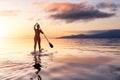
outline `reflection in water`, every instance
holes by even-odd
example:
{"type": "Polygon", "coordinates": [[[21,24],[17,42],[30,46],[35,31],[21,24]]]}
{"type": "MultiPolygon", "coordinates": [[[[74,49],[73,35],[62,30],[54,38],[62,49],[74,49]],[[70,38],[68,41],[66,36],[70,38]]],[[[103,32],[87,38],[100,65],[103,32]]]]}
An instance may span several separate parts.
{"type": "MultiPolygon", "coordinates": [[[[33,65],[34,69],[38,70],[34,73],[37,75],[38,80],[42,80],[41,75],[39,73],[41,70],[41,68],[47,68],[47,63],[46,62],[42,62],[41,56],[42,57],[48,57],[49,59],[48,60],[52,61],[53,59],[53,53],[58,53],[56,51],[54,52],[49,53],[47,51],[43,50],[42,51],[41,53],[37,52],[33,52],[31,53],[34,57],[34,64],[33,65]],[[46,52],[48,53],[44,53],[46,52]]],[[[30,80],[35,80],[32,78],[30,78],[30,80]]]]}
{"type": "MultiPolygon", "coordinates": [[[[35,70],[36,69],[38,70],[34,73],[37,74],[38,80],[42,80],[42,79],[39,73],[40,72],[42,67],[41,62],[41,56],[39,55],[34,55],[34,61],[35,61],[33,66],[35,70]]],[[[33,78],[30,78],[30,80],[33,80],[33,78]]]]}
{"type": "MultiPolygon", "coordinates": [[[[47,47],[45,40],[43,40],[43,48],[47,49],[48,50],[43,52],[42,53],[40,57],[42,59],[37,61],[40,62],[41,62],[42,68],[40,66],[41,72],[40,70],[37,75],[35,72],[39,71],[30,65],[36,65],[35,64],[35,62],[34,53],[33,56],[30,53],[30,51],[34,48],[30,46],[34,45],[33,44],[33,40],[27,39],[23,40],[12,40],[12,43],[9,39],[5,42],[0,42],[0,67],[3,67],[1,68],[0,69],[0,80],[38,80],[38,77],[42,77],[42,80],[120,80],[120,67],[119,63],[120,59],[120,39],[94,39],[69,39],[57,39],[53,41],[55,45],[55,48],[51,50],[51,49],[47,47]],[[49,53],[48,51],[53,52],[55,49],[57,52],[57,54],[49,53]],[[46,64],[48,68],[44,70],[46,64]],[[34,61],[33,63],[33,59],[34,57],[34,61]],[[31,55],[32,56],[32,60],[31,57],[31,55]],[[53,60],[52,58],[53,56],[53,60]]],[[[38,55],[37,58],[38,59],[39,59],[38,55]]]]}
{"type": "Polygon", "coordinates": [[[36,74],[38,74],[41,70],[42,65],[41,64],[41,60],[40,56],[35,56],[37,55],[34,56],[35,64],[33,66],[36,70],[37,68],[36,74]]]}

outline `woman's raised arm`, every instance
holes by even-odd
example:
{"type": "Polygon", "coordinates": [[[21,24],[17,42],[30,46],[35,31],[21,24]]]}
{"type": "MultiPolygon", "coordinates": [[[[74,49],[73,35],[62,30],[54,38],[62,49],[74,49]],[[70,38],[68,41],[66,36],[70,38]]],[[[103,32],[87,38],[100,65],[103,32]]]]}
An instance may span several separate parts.
{"type": "Polygon", "coordinates": [[[34,31],[36,29],[36,25],[38,25],[38,24],[37,22],[34,26],[34,31]]]}

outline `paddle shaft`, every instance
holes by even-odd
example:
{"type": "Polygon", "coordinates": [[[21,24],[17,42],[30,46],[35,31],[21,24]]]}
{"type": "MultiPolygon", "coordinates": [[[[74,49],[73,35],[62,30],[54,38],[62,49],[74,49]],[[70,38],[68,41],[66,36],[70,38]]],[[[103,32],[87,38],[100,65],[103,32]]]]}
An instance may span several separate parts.
{"type": "Polygon", "coordinates": [[[53,44],[49,42],[49,41],[45,34],[43,33],[44,36],[49,44],[50,47],[53,48],[53,44]]]}
{"type": "Polygon", "coordinates": [[[44,33],[43,34],[44,36],[48,42],[49,43],[50,43],[48,39],[44,33]]]}

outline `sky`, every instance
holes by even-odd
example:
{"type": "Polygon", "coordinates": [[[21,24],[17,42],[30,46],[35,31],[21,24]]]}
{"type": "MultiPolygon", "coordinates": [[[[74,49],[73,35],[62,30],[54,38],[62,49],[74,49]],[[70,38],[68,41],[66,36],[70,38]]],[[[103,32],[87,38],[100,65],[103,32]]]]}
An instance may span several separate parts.
{"type": "Polygon", "coordinates": [[[120,29],[120,0],[0,0],[0,38],[4,38],[8,37],[13,38],[33,38],[34,34],[33,25],[37,22],[39,23],[41,28],[46,35],[50,38],[53,38],[68,35],[76,34],[80,34],[85,33],[89,31],[109,30],[114,29],[120,29]]]}

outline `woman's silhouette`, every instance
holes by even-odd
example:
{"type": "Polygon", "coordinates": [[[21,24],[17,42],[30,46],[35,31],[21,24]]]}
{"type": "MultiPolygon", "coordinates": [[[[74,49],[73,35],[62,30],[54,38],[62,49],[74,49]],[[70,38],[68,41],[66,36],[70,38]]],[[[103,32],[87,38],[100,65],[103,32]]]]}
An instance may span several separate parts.
{"type": "Polygon", "coordinates": [[[41,42],[40,33],[44,34],[43,33],[43,32],[40,28],[40,26],[37,22],[34,26],[35,35],[34,38],[34,52],[36,52],[36,45],[38,42],[39,52],[41,52],[41,42]]]}

